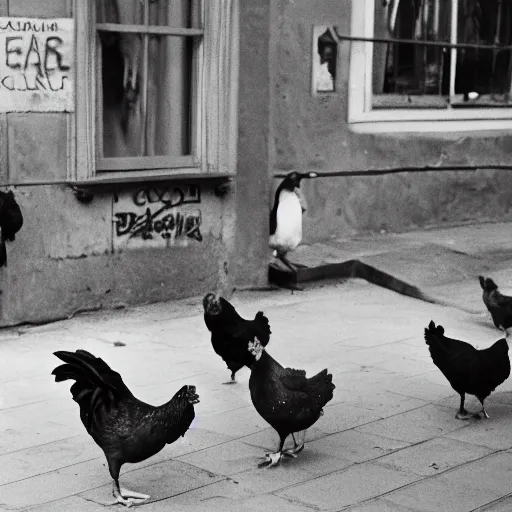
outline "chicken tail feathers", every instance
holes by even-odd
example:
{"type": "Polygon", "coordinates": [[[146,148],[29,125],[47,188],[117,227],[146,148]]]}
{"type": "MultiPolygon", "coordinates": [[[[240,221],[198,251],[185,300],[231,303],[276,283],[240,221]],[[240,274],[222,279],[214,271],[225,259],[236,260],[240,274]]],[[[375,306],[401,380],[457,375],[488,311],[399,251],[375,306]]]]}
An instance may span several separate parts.
{"type": "Polygon", "coordinates": [[[67,380],[76,380],[70,389],[74,400],[79,404],[82,421],[89,432],[93,429],[94,423],[100,423],[105,413],[111,409],[122,396],[131,395],[118,373],[114,371],[101,359],[84,350],[78,350],[74,352],[60,351],[54,352],[54,355],[61,359],[64,363],[54,369],[52,373],[55,377],[55,382],[61,382],[67,380]]]}
{"type": "Polygon", "coordinates": [[[308,393],[314,400],[319,407],[322,408],[333,398],[333,393],[335,386],[332,382],[332,374],[330,374],[326,368],[319,373],[308,379],[308,393]]]}
{"type": "Polygon", "coordinates": [[[263,346],[267,345],[269,341],[271,332],[269,321],[262,311],[258,311],[253,321],[257,324],[260,331],[260,335],[258,338],[263,346]]]}

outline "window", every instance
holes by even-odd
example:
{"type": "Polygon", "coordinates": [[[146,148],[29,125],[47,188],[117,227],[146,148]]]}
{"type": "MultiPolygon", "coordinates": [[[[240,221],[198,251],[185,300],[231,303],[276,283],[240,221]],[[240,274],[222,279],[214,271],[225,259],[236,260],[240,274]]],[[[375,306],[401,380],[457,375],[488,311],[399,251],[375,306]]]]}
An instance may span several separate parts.
{"type": "Polygon", "coordinates": [[[349,106],[349,122],[354,124],[355,129],[363,131],[406,130],[463,130],[512,128],[512,0],[352,0],[352,35],[367,40],[351,42],[351,52],[349,106]],[[422,40],[433,44],[424,45],[422,40]]]}
{"type": "Polygon", "coordinates": [[[228,175],[234,173],[236,156],[238,25],[238,0],[93,0],[89,1],[75,0],[77,40],[76,114],[73,119],[76,131],[76,165],[73,178],[79,182],[137,181],[187,175],[228,175]]]}

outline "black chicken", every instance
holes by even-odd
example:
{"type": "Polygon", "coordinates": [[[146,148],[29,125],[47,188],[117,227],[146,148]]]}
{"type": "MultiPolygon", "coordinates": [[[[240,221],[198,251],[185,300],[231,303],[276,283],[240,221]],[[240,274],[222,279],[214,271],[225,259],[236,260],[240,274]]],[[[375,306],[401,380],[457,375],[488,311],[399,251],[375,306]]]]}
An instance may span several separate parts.
{"type": "MultiPolygon", "coordinates": [[[[479,350],[465,342],[444,337],[444,328],[440,325],[436,326],[432,320],[425,330],[424,336],[434,363],[449,381],[451,386],[461,396],[460,407],[456,417],[465,420],[472,416],[466,411],[464,405],[466,393],[475,395],[483,406],[481,412],[485,418],[489,418],[484,406],[484,401],[496,387],[503,383],[510,375],[510,362],[508,354],[509,347],[505,338],[496,341],[490,348],[479,350]]],[[[475,417],[481,417],[476,413],[475,417]]]]}
{"type": "Polygon", "coordinates": [[[20,230],[23,224],[23,217],[20,208],[15,199],[13,191],[4,192],[0,191],[0,228],[1,232],[0,237],[0,267],[7,266],[7,256],[5,243],[7,239],[9,241],[14,241],[16,233],[20,230]]]}
{"type": "Polygon", "coordinates": [[[496,328],[506,330],[512,327],[512,297],[503,295],[498,291],[498,287],[494,281],[490,278],[485,278],[482,276],[478,276],[483,292],[483,300],[492,317],[494,324],[496,328]]]}
{"type": "Polygon", "coordinates": [[[268,454],[259,467],[265,466],[269,467],[276,466],[284,454],[295,458],[299,452],[303,450],[306,430],[314,424],[323,413],[323,408],[333,397],[334,384],[332,382],[332,375],[325,369],[311,378],[307,378],[305,370],[299,370],[283,367],[266,352],[259,339],[255,336],[254,341],[248,343],[248,349],[253,357],[253,362],[249,384],[252,401],[257,411],[277,432],[280,438],[278,451],[268,454]],[[294,448],[283,451],[284,442],[291,433],[294,443],[294,448]],[[294,434],[300,432],[304,434],[298,443],[294,434]]]}
{"type": "Polygon", "coordinates": [[[168,403],[158,407],[147,404],[134,397],[118,373],[114,371],[101,359],[84,350],[77,350],[76,352],[58,351],[53,354],[66,363],[55,368],[52,373],[56,382],[72,379],[76,381],[70,388],[74,400],[79,404],[81,420],[88,432],[105,454],[113,481],[113,495],[119,503],[130,506],[135,500],[148,500],[149,496],[124,489],[119,487],[119,474],[122,465],[127,462],[134,463],[142,461],[161,451],[166,444],[171,444],[185,434],[195,416],[193,404],[200,402],[194,386],[183,386],[168,403]]]}
{"type": "Polygon", "coordinates": [[[226,363],[228,368],[231,372],[231,380],[225,384],[234,383],[236,372],[245,366],[249,366],[254,362],[247,350],[247,344],[257,336],[265,347],[268,344],[271,332],[268,319],[260,310],[253,320],[247,320],[241,317],[230,303],[222,297],[217,298],[215,294],[209,293],[203,298],[204,316],[204,321],[211,334],[211,342],[214,350],[226,363]]]}

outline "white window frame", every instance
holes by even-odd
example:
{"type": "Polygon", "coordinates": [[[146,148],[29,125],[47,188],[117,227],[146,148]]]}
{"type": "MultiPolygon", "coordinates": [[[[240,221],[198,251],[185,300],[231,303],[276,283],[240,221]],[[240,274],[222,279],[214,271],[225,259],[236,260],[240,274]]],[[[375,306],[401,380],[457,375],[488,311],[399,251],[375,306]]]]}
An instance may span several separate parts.
{"type": "MultiPolygon", "coordinates": [[[[96,54],[97,36],[95,18],[95,3],[91,0],[74,0],[74,14],[76,22],[76,37],[75,112],[70,114],[68,134],[71,142],[68,181],[77,184],[119,183],[193,177],[202,178],[230,176],[236,173],[238,107],[239,0],[202,0],[203,14],[203,33],[193,65],[193,73],[197,81],[192,108],[194,112],[192,142],[192,156],[171,157],[144,157],[109,159],[101,159],[97,157],[98,144],[97,140],[98,120],[96,101],[96,85],[100,79],[96,54]]],[[[182,29],[175,29],[176,33],[187,32],[182,29]]]]}
{"type": "MultiPolygon", "coordinates": [[[[372,109],[373,57],[373,43],[365,41],[351,41],[349,76],[348,122],[352,131],[366,133],[399,132],[471,131],[512,130],[512,108],[463,108],[429,109],[425,108],[397,109],[372,109]]],[[[380,0],[352,0],[351,36],[372,39],[374,35],[374,22],[375,2],[380,0]]],[[[456,50],[451,49],[452,55],[456,54],[456,50]]]]}

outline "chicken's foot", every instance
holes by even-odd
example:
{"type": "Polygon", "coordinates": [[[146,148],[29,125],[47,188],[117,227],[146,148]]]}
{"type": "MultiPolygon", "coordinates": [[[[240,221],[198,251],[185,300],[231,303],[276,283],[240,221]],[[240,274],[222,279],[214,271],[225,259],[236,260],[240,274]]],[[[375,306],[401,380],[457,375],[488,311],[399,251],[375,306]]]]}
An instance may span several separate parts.
{"type": "Polygon", "coordinates": [[[135,492],[121,487],[120,492],[121,490],[121,493],[124,497],[138,499],[142,500],[146,500],[150,498],[150,496],[145,494],[135,492]]]}
{"type": "Polygon", "coordinates": [[[462,420],[468,420],[475,416],[467,411],[468,410],[462,409],[464,410],[459,410],[456,415],[456,418],[462,420]]]}
{"type": "Polygon", "coordinates": [[[283,455],[283,451],[279,451],[274,453],[266,454],[265,460],[258,464],[258,468],[264,467],[268,468],[277,466],[279,463],[283,455]]]}
{"type": "Polygon", "coordinates": [[[229,381],[224,382],[222,383],[227,385],[230,384],[234,384],[236,383],[235,376],[235,372],[232,372],[231,376],[231,380],[229,381]]]}
{"type": "Polygon", "coordinates": [[[150,498],[150,496],[132,491],[124,488],[120,488],[118,482],[114,481],[113,484],[113,495],[116,499],[116,503],[115,501],[114,504],[118,503],[129,507],[135,504],[139,504],[146,500],[150,498]]]}
{"type": "Polygon", "coordinates": [[[298,272],[297,271],[297,266],[296,266],[290,262],[286,256],[287,255],[281,254],[279,254],[278,257],[279,260],[294,273],[298,272]]]}

